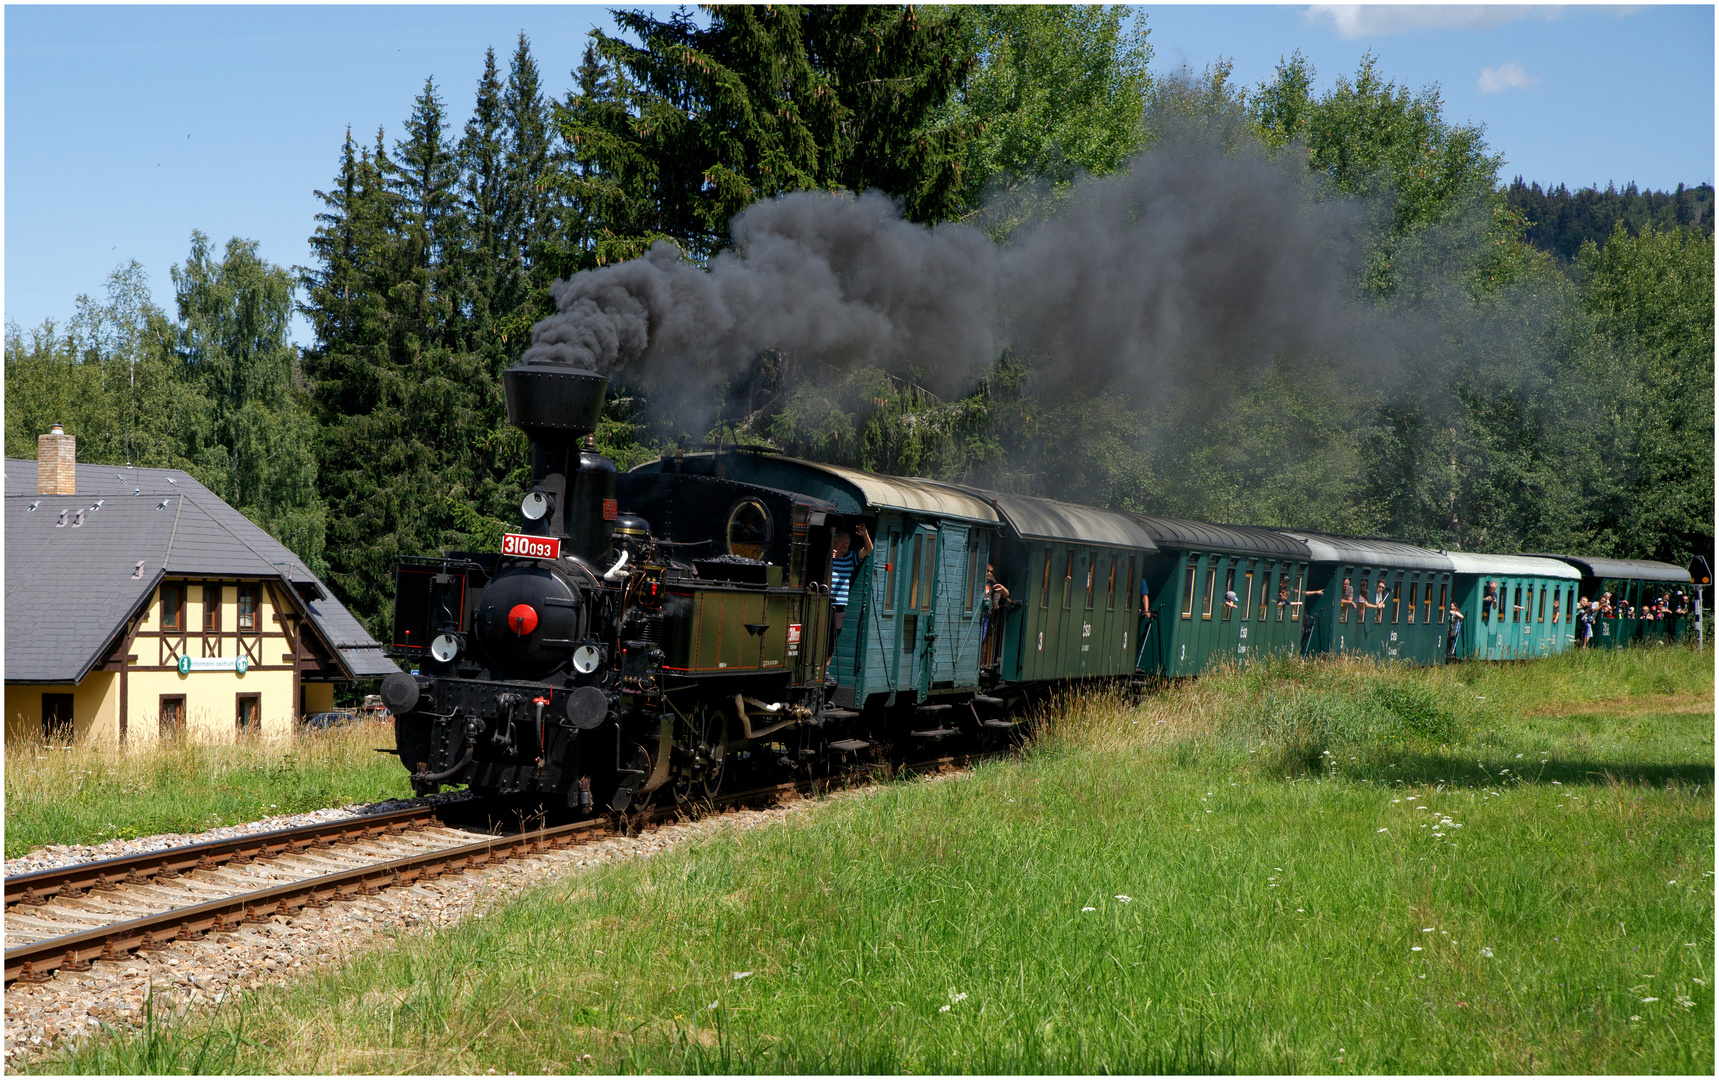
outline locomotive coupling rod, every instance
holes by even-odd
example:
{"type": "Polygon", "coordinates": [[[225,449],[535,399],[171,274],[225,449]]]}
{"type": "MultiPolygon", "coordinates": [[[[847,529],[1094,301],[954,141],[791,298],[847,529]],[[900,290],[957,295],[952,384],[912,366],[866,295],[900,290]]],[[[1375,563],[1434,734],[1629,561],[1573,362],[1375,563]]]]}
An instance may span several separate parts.
{"type": "MultiPolygon", "coordinates": [[[[749,740],[755,739],[795,724],[800,720],[797,716],[792,716],[788,719],[754,730],[746,708],[746,701],[742,695],[736,694],[734,698],[744,737],[749,740]]],[[[761,704],[754,701],[755,706],[761,704]]]]}

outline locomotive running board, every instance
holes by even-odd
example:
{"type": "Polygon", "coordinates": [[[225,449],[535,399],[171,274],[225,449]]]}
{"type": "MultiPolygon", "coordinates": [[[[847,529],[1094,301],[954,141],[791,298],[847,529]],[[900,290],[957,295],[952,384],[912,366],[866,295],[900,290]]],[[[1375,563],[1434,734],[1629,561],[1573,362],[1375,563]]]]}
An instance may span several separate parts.
{"type": "Polygon", "coordinates": [[[736,694],[734,698],[744,737],[750,741],[797,723],[797,718],[793,717],[765,727],[757,729],[753,729],[742,695],[736,694]]]}

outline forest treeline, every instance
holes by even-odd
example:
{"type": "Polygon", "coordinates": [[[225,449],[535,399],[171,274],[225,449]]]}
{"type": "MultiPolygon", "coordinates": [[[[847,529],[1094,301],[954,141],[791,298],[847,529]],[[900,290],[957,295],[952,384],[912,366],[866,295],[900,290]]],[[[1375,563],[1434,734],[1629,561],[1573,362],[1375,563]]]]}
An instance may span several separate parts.
{"type": "Polygon", "coordinates": [[[664,239],[698,262],[727,246],[729,218],[758,200],[799,191],[884,191],[917,223],[969,222],[1003,243],[1064,208],[1085,178],[1115,173],[1168,140],[1195,137],[1304,168],[1320,199],[1349,200],[1362,223],[1350,274],[1359,303],[1426,328],[1429,364],[1410,378],[1366,382],[1288,359],[1231,388],[1191,387],[1149,396],[1097,388],[1081,398],[1039,396],[1032,357],[1004,353],[965,393],[937,398],[908,373],[859,367],[832,381],[806,377],[797,357],[767,353],[727,387],[716,429],[689,430],[653,407],[648,388],[616,380],[598,441],[624,468],[683,441],[738,440],[837,463],[1173,515],[1396,537],[1465,550],[1563,550],[1682,561],[1713,548],[1713,244],[1711,188],[1574,194],[1500,182],[1501,159],[1478,128],[1446,120],[1438,91],[1395,84],[1371,57],[1323,91],[1298,53],[1259,86],[1236,85],[1227,66],[1154,76],[1146,18],[1119,7],[714,7],[692,15],[617,11],[572,65],[573,89],[551,99],[523,34],[505,61],[490,49],[476,87],[451,90],[428,78],[399,131],[349,132],[335,143],[308,267],[273,267],[244,239],[217,250],[199,233],[173,276],[175,312],[154,305],[137,264],[123,266],[63,324],[5,330],[7,456],[33,457],[35,436],[57,421],[79,437],[80,460],[186,468],[301,555],[377,633],[386,626],[397,556],[492,545],[518,505],[527,447],[503,415],[498,372],[519,358],[558,278],[632,258],[664,239]],[[295,305],[310,321],[315,341],[295,350],[287,328],[295,305]]]}

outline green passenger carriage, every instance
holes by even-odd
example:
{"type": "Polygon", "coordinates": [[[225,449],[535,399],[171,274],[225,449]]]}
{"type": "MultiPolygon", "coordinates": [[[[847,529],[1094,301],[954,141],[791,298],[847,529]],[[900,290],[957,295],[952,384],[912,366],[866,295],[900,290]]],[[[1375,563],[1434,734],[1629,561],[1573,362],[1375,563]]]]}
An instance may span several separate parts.
{"type": "Polygon", "coordinates": [[[1296,652],[1300,648],[1304,591],[1309,570],[1309,550],[1305,544],[1281,532],[1250,526],[1215,525],[1179,519],[1133,514],[1160,549],[1145,571],[1152,613],[1138,663],[1143,672],[1170,677],[1197,675],[1213,662],[1296,652]],[[1224,603],[1228,592],[1236,596],[1234,606],[1224,603]]]}
{"type": "Polygon", "coordinates": [[[1550,655],[1573,646],[1575,626],[1574,613],[1580,574],[1566,563],[1550,558],[1446,551],[1454,569],[1453,598],[1465,616],[1453,656],[1463,659],[1508,660],[1550,655]]]}
{"type": "Polygon", "coordinates": [[[1421,665],[1441,663],[1444,657],[1446,618],[1452,584],[1452,563],[1444,554],[1399,541],[1337,537],[1324,534],[1284,530],[1309,547],[1311,559],[1305,652],[1364,653],[1388,660],[1402,660],[1421,665]]]}
{"type": "MultiPolygon", "coordinates": [[[[1612,595],[1614,617],[1595,619],[1591,647],[1617,648],[1663,641],[1681,640],[1692,631],[1688,615],[1661,620],[1641,617],[1642,611],[1662,595],[1673,596],[1679,591],[1688,596],[1693,579],[1689,569],[1651,560],[1632,560],[1549,554],[1543,558],[1559,561],[1573,568],[1580,576],[1579,596],[1596,603],[1606,592],[1612,595]]],[[[1695,607],[1692,596],[1683,606],[1693,611],[1695,607]]]]}
{"type": "Polygon", "coordinates": [[[989,633],[981,663],[988,677],[1003,687],[1060,680],[1134,676],[1141,628],[1140,581],[1147,561],[1157,553],[1151,534],[1129,515],[1055,500],[948,485],[985,501],[999,513],[1002,528],[993,561],[998,582],[1007,589],[1011,600],[999,610],[988,612],[989,633]]]}

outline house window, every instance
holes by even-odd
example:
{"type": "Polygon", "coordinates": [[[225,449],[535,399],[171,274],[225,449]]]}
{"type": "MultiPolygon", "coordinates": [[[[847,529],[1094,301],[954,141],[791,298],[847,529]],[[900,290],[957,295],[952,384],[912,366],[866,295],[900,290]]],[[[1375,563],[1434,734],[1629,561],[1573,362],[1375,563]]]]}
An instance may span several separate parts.
{"type": "Polygon", "coordinates": [[[164,738],[170,738],[183,734],[185,725],[185,697],[181,695],[160,695],[159,700],[159,735],[164,738]]]}
{"type": "Polygon", "coordinates": [[[260,694],[254,693],[236,694],[236,729],[240,734],[259,733],[261,729],[260,716],[260,694]]]}
{"type": "Polygon", "coordinates": [[[240,586],[237,591],[238,625],[239,630],[256,630],[256,592],[254,586],[240,586]]]}
{"type": "Polygon", "coordinates": [[[160,590],[161,617],[160,622],[162,631],[182,631],[184,627],[184,613],[185,593],[183,584],[164,584],[160,590]]]}
{"type": "Polygon", "coordinates": [[[203,591],[203,629],[206,634],[220,631],[222,588],[218,585],[205,585],[203,591]]]}
{"type": "Polygon", "coordinates": [[[74,729],[73,718],[73,695],[60,693],[44,693],[42,697],[42,719],[44,740],[49,743],[69,743],[72,739],[74,729]]]}

